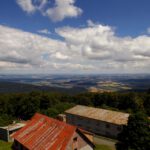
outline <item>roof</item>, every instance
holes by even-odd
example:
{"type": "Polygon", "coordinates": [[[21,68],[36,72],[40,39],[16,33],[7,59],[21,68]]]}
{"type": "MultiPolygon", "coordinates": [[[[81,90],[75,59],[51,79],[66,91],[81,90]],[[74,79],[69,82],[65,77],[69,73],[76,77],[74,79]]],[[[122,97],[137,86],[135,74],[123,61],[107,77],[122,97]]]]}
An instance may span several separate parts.
{"type": "Polygon", "coordinates": [[[129,115],[130,114],[126,113],[115,111],[103,109],[96,108],[84,106],[78,105],[64,112],[67,113],[80,116],[89,118],[102,121],[111,123],[119,125],[123,125],[127,124],[129,115]]]}
{"type": "Polygon", "coordinates": [[[40,114],[36,113],[27,124],[27,125],[18,131],[13,135],[13,138],[23,145],[28,149],[37,150],[54,150],[58,149],[61,150],[65,150],[67,145],[70,140],[70,139],[77,128],[78,127],[72,126],[67,124],[40,114]]]}
{"type": "Polygon", "coordinates": [[[11,124],[7,126],[3,127],[0,127],[1,129],[5,129],[9,131],[11,131],[19,129],[25,126],[26,124],[26,122],[22,123],[19,123],[11,124]]]}
{"type": "Polygon", "coordinates": [[[93,144],[94,139],[93,138],[94,134],[90,132],[80,128],[79,131],[81,131],[93,144]]]}

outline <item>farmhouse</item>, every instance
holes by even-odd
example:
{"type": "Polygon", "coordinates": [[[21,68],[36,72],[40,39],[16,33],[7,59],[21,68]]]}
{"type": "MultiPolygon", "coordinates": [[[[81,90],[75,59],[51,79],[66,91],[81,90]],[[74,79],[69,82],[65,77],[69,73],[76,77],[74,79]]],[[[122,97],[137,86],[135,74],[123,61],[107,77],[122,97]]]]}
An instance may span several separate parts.
{"type": "Polygon", "coordinates": [[[16,131],[20,129],[26,125],[26,122],[21,122],[19,123],[14,123],[7,126],[1,127],[0,128],[0,139],[5,141],[9,142],[13,140],[12,137],[12,136],[16,131]]]}
{"type": "Polygon", "coordinates": [[[116,138],[119,133],[121,132],[123,125],[126,125],[128,121],[129,114],[116,111],[114,111],[103,109],[96,108],[84,106],[78,105],[70,109],[65,112],[66,116],[66,122],[73,125],[77,126],[86,130],[92,132],[96,134],[114,138],[116,138]]]}
{"type": "Polygon", "coordinates": [[[75,126],[70,125],[52,118],[36,113],[27,124],[27,125],[18,131],[13,135],[14,139],[13,148],[15,150],[93,150],[94,146],[90,139],[83,134],[82,130],[81,130],[75,126]]]}

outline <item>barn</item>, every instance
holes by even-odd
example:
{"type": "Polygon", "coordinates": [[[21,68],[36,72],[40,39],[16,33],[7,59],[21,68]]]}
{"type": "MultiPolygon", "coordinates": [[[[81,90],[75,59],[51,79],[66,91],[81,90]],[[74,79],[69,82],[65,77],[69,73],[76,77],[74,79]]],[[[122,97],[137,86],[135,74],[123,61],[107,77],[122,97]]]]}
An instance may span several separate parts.
{"type": "Polygon", "coordinates": [[[18,131],[13,135],[14,140],[13,147],[14,150],[92,150],[94,149],[94,145],[90,139],[86,136],[83,134],[82,130],[81,130],[75,126],[70,125],[55,119],[47,117],[47,116],[37,113],[36,113],[27,124],[27,125],[18,131]]]}
{"type": "Polygon", "coordinates": [[[129,114],[127,113],[103,109],[90,107],[79,105],[78,105],[74,107],[66,111],[65,110],[66,118],[66,122],[70,124],[74,125],[91,132],[97,134],[97,135],[101,135],[113,138],[116,138],[117,136],[122,130],[123,125],[126,125],[128,121],[129,114]]]}

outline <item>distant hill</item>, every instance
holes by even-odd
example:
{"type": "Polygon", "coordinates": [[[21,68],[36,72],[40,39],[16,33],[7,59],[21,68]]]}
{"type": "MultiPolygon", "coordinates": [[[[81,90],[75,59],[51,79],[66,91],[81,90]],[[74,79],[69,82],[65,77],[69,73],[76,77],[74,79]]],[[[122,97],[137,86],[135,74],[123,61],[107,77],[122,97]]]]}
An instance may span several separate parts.
{"type": "Polygon", "coordinates": [[[147,91],[150,87],[150,74],[134,74],[134,75],[127,74],[125,75],[0,75],[0,93],[13,92],[19,92],[42,91],[63,92],[73,94],[79,93],[92,90],[100,92],[107,91],[117,91],[121,92],[136,91],[147,91]]]}
{"type": "Polygon", "coordinates": [[[65,88],[54,87],[46,86],[39,86],[28,84],[21,83],[11,82],[0,81],[0,93],[12,93],[25,92],[38,91],[42,91],[57,92],[67,93],[71,94],[75,94],[80,93],[86,91],[86,89],[77,87],[67,89],[65,88]]]}

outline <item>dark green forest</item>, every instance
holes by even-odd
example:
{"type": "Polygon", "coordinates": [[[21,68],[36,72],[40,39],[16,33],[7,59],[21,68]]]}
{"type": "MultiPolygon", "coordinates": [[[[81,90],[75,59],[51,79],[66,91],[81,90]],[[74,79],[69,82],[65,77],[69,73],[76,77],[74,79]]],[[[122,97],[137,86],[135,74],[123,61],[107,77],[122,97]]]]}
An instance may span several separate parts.
{"type": "Polygon", "coordinates": [[[109,93],[83,93],[74,95],[64,94],[66,93],[47,92],[43,92],[37,91],[39,92],[21,93],[0,94],[0,126],[6,125],[12,122],[12,120],[27,120],[31,118],[34,114],[35,112],[39,112],[43,114],[45,114],[51,117],[55,117],[60,113],[62,113],[67,109],[77,104],[90,106],[108,109],[115,110],[117,110],[125,112],[134,113],[138,111],[141,111],[148,116],[150,116],[150,91],[144,92],[137,93],[139,92],[119,93],[115,92],[109,93]]]}

